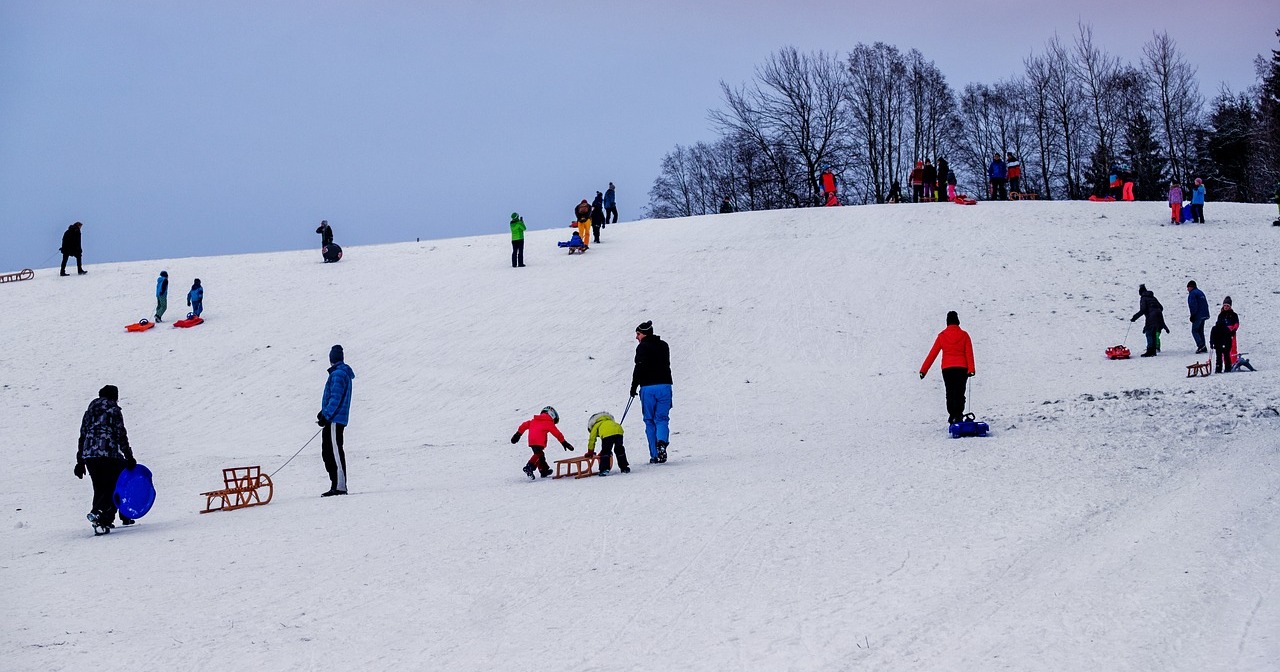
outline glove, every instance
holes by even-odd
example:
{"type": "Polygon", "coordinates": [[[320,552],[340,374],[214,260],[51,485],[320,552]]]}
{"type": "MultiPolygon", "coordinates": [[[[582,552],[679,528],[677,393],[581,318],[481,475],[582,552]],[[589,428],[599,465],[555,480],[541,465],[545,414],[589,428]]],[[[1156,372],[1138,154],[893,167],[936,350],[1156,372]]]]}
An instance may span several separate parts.
{"type": "Polygon", "coordinates": [[[328,421],[325,417],[322,411],[317,413],[317,424],[322,427],[326,425],[328,421]]]}
{"type": "Polygon", "coordinates": [[[595,454],[594,450],[589,449],[585,454],[586,457],[590,458],[594,458],[595,454]]]}
{"type": "Polygon", "coordinates": [[[571,452],[575,450],[573,446],[566,441],[562,441],[561,444],[565,451],[569,451],[571,452]]]}
{"type": "Polygon", "coordinates": [[[511,438],[511,443],[514,444],[518,443],[521,437],[521,433],[517,432],[518,433],[513,434],[511,438]]]}
{"type": "Polygon", "coordinates": [[[637,389],[633,386],[630,390],[630,397],[634,398],[635,397],[637,396],[637,389]]]}
{"type": "Polygon", "coordinates": [[[1134,317],[1129,320],[1132,322],[1136,322],[1137,318],[1138,317],[1134,317]]]}
{"type": "Polygon", "coordinates": [[[137,461],[132,455],[126,458],[125,465],[126,469],[134,469],[137,465],[137,461]]]}
{"type": "Polygon", "coordinates": [[[77,462],[77,463],[72,473],[79,479],[83,479],[86,471],[86,465],[82,462],[77,462]]]}
{"type": "Polygon", "coordinates": [[[919,372],[919,378],[923,380],[926,376],[926,373],[924,372],[919,372]]]}
{"type": "Polygon", "coordinates": [[[974,377],[976,374],[976,372],[969,372],[968,375],[968,377],[974,377]]]}

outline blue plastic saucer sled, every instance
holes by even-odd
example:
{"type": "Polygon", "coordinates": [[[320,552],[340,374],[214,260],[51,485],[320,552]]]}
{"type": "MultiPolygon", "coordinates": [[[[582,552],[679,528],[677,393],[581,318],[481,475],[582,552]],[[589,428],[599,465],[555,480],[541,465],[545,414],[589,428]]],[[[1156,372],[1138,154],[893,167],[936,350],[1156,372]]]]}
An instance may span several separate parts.
{"type": "Polygon", "coordinates": [[[984,437],[988,435],[989,429],[988,423],[976,421],[973,413],[968,413],[963,416],[962,421],[949,424],[949,431],[951,438],[974,437],[984,437]]]}
{"type": "Polygon", "coordinates": [[[117,481],[113,497],[116,506],[122,516],[132,519],[139,519],[147,514],[155,501],[156,493],[152,480],[152,472],[143,465],[139,464],[131,469],[126,469],[122,471],[117,481]]]}

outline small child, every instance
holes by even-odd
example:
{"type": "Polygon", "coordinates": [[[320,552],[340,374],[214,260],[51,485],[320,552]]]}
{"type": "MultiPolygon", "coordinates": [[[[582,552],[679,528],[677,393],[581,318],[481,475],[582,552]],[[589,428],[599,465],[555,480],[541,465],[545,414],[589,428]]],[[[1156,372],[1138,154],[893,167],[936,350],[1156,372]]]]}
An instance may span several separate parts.
{"type": "Polygon", "coordinates": [[[548,433],[558,439],[565,451],[574,451],[573,446],[568,443],[556,426],[558,422],[558,414],[553,407],[547,406],[537,415],[520,425],[517,431],[511,438],[512,445],[518,443],[523,433],[529,431],[528,444],[533,452],[523,470],[527,477],[531,480],[535,480],[534,473],[535,468],[539,470],[543,479],[552,473],[544,454],[548,433]]]}
{"type": "Polygon", "coordinates": [[[575,249],[586,249],[582,239],[577,230],[572,233],[571,239],[566,242],[559,242],[557,246],[562,247],[569,248],[571,251],[575,249]]]}
{"type": "Polygon", "coordinates": [[[612,458],[616,453],[618,465],[622,473],[631,473],[623,444],[623,429],[608,412],[601,412],[593,415],[588,421],[589,439],[587,455],[593,455],[597,438],[601,439],[602,448],[599,460],[599,476],[608,476],[612,465],[612,458]]]}
{"type": "Polygon", "coordinates": [[[1183,199],[1183,194],[1178,182],[1175,180],[1170,183],[1170,187],[1168,193],[1168,202],[1171,209],[1171,223],[1176,225],[1181,223],[1181,211],[1183,199]]]}
{"type": "Polygon", "coordinates": [[[1232,340],[1230,331],[1224,320],[1219,320],[1211,330],[1210,335],[1210,345],[1215,352],[1215,373],[1231,372],[1232,364],[1230,358],[1230,351],[1232,340]]]}
{"type": "Polygon", "coordinates": [[[187,305],[192,308],[192,314],[196,317],[200,317],[203,308],[202,303],[204,294],[200,279],[197,278],[187,296],[187,305]]]}

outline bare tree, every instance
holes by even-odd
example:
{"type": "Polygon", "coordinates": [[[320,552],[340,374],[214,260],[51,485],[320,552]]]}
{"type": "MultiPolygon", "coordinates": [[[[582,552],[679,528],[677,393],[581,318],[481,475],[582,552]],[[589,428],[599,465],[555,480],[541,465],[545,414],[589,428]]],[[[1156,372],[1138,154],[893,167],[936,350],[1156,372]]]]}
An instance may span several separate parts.
{"type": "Polygon", "coordinates": [[[1063,163],[1063,179],[1068,200],[1082,198],[1082,183],[1081,166],[1082,158],[1086,153],[1082,130],[1084,115],[1081,106],[1081,91],[1073,75],[1070,54],[1055,34],[1046,47],[1045,60],[1048,76],[1048,92],[1052,115],[1060,137],[1063,163]]]}
{"type": "Polygon", "coordinates": [[[1120,62],[1118,58],[1110,55],[1095,44],[1092,27],[1079,22],[1075,45],[1072,73],[1086,100],[1094,134],[1094,144],[1101,148],[1104,165],[1110,165],[1114,155],[1116,135],[1120,126],[1118,110],[1119,104],[1116,94],[1115,81],[1120,71],[1120,62]]]}
{"type": "Polygon", "coordinates": [[[905,77],[906,67],[902,56],[896,47],[878,41],[873,45],[859,44],[849,53],[848,62],[850,85],[846,92],[851,122],[851,144],[860,148],[864,154],[866,172],[865,179],[858,182],[866,185],[875,203],[883,203],[893,181],[901,179],[903,172],[902,141],[906,103],[905,91],[901,83],[905,77]]]}
{"type": "Polygon", "coordinates": [[[1195,141],[1195,135],[1203,107],[1203,99],[1199,91],[1196,79],[1196,69],[1185,61],[1172,38],[1164,32],[1154,34],[1152,40],[1143,47],[1145,73],[1151,85],[1155,97],[1157,119],[1162,128],[1169,159],[1169,167],[1172,178],[1180,181],[1185,179],[1188,167],[1189,148],[1195,141]]]}
{"type": "Polygon", "coordinates": [[[773,55],[765,65],[757,70],[755,84],[734,89],[721,82],[728,110],[711,112],[711,119],[723,132],[749,138],[763,154],[774,171],[783,190],[791,192],[802,182],[806,191],[815,202],[821,192],[819,178],[823,164],[838,163],[848,131],[848,119],[845,109],[848,82],[845,70],[836,57],[824,53],[802,54],[791,46],[773,55]],[[798,176],[788,171],[797,165],[801,171],[798,176]]]}

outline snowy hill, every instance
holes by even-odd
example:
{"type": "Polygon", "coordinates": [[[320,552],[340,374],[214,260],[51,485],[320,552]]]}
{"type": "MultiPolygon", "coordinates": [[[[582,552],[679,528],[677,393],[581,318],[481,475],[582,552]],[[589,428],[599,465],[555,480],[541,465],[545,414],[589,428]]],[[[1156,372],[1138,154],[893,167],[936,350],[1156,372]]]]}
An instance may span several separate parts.
{"type": "Polygon", "coordinates": [[[509,268],[506,235],[347,249],[341,264],[323,265],[316,251],[89,266],[89,276],[64,278],[44,269],[31,281],[0,286],[3,440],[10,476],[0,494],[1,661],[10,670],[260,669],[265,670],[1274,670],[1280,658],[1280,347],[1280,239],[1270,206],[1209,204],[1207,225],[1163,226],[1162,204],[1011,203],[878,206],[752,213],[613,225],[586,255],[569,257],[553,247],[569,230],[530,232],[524,269],[509,268]],[[592,412],[624,410],[638,322],[648,319],[671,346],[675,381],[671,463],[649,466],[638,407],[625,420],[634,473],[579,481],[525,480],[520,471],[529,449],[507,442],[517,425],[550,403],[581,452],[592,412]],[[156,473],[159,501],[138,526],[94,539],[85,520],[91,486],[71,475],[80,416],[101,385],[116,384],[136,455],[156,473]],[[350,497],[319,499],[328,485],[316,441],[276,476],[275,500],[265,507],[197,516],[224,466],[280,466],[313,435],[330,345],[341,342],[356,376],[347,445],[350,497]],[[974,408],[994,429],[987,439],[948,440],[940,375],[915,373],[952,308],[975,340],[974,408]],[[1193,354],[1183,287],[1195,278],[1216,307],[1230,293],[1242,323],[1238,338],[1259,372],[1185,379],[1193,354]],[[168,269],[172,318],[194,276],[206,285],[205,326],[127,334],[122,326],[151,314],[154,276],[168,269]],[[1156,292],[1171,327],[1158,358],[1111,362],[1102,350],[1123,340],[1140,352],[1140,325],[1127,332],[1141,282],[1156,292]]]}

